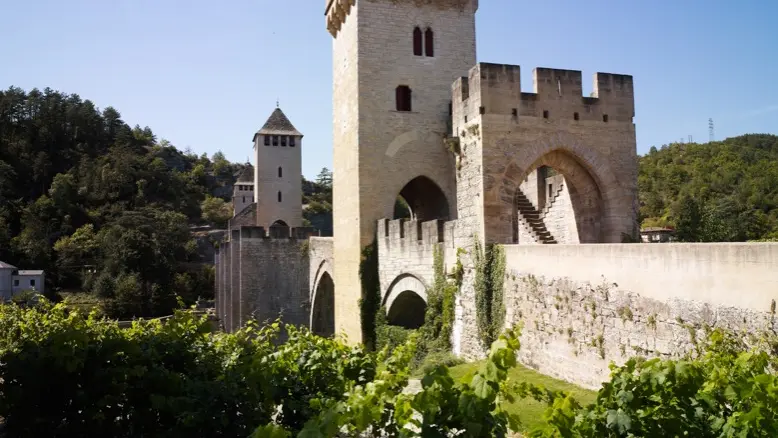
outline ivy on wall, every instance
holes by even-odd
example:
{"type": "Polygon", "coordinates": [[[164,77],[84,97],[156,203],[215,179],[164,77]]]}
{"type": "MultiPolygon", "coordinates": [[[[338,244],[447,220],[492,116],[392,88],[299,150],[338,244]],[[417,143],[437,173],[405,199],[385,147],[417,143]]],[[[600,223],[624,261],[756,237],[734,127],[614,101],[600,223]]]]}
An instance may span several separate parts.
{"type": "Polygon", "coordinates": [[[489,244],[483,249],[477,238],[474,247],[475,271],[475,283],[476,315],[479,337],[485,347],[491,345],[497,338],[501,332],[505,321],[505,307],[503,297],[503,291],[505,272],[505,256],[503,248],[499,245],[489,244]]]}
{"type": "Polygon", "coordinates": [[[434,278],[432,287],[427,291],[428,299],[424,324],[420,329],[420,342],[428,352],[449,352],[451,348],[451,336],[453,331],[455,299],[460,284],[448,280],[443,261],[443,254],[440,246],[435,246],[433,253],[433,266],[434,278]]]}
{"type": "Polygon", "coordinates": [[[434,277],[432,285],[427,289],[427,304],[424,323],[418,330],[413,330],[395,326],[389,325],[386,318],[386,307],[380,307],[375,316],[376,350],[387,347],[391,350],[405,343],[412,333],[417,332],[416,349],[412,367],[416,369],[423,369],[428,363],[452,360],[450,353],[452,348],[451,341],[453,330],[455,314],[455,300],[461,286],[463,274],[462,264],[459,259],[462,249],[458,250],[456,263],[450,275],[447,275],[443,260],[443,249],[438,244],[433,251],[433,269],[434,277]]]}
{"type": "Polygon", "coordinates": [[[368,350],[373,351],[376,349],[376,331],[377,317],[381,304],[380,285],[378,271],[378,259],[377,240],[376,239],[362,250],[362,256],[360,264],[361,295],[359,304],[360,306],[360,315],[363,343],[368,350]]]}

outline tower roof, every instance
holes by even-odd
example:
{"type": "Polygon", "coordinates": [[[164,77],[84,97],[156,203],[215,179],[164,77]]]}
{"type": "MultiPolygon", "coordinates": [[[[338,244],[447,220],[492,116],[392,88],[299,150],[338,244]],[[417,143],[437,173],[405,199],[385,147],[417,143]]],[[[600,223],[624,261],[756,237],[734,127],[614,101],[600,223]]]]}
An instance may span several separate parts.
{"type": "Polygon", "coordinates": [[[254,169],[251,164],[247,164],[240,173],[237,178],[237,183],[241,183],[254,182],[254,169]]]}
{"type": "Polygon", "coordinates": [[[276,108],[261,129],[256,133],[263,135],[288,135],[303,136],[292,124],[280,108],[276,108]]]}

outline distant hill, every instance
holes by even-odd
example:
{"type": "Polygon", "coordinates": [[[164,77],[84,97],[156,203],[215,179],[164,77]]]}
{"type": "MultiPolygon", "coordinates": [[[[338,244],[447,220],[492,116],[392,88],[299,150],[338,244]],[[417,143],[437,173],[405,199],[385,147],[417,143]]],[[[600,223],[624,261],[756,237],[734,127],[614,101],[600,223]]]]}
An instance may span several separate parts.
{"type": "Polygon", "coordinates": [[[149,127],[129,126],[114,108],[98,109],[94,103],[79,96],[47,89],[26,91],[13,87],[0,91],[0,259],[23,269],[43,269],[47,271],[47,290],[54,299],[59,288],[88,291],[105,300],[107,313],[117,317],[168,315],[176,303],[175,294],[190,303],[213,294],[212,266],[197,266],[197,246],[189,230],[189,224],[206,224],[201,205],[211,194],[229,199],[232,185],[242,166],[228,162],[220,151],[210,157],[179,150],[165,140],[158,139],[149,127]]]}
{"type": "Polygon", "coordinates": [[[641,157],[639,163],[639,178],[640,218],[643,226],[675,226],[680,239],[687,241],[740,241],[778,238],[778,136],[765,134],[748,134],[720,141],[701,144],[692,143],[670,144],[658,149],[652,147],[649,153],[641,157]]]}

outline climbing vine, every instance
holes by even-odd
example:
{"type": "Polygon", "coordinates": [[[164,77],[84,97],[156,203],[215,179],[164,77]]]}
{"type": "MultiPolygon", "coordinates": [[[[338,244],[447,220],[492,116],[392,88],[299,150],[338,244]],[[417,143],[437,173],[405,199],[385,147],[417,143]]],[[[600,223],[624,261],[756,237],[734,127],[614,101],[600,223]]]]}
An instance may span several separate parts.
{"type": "Polygon", "coordinates": [[[363,248],[359,274],[361,282],[360,315],[363,342],[368,350],[373,351],[376,349],[376,334],[377,316],[380,306],[381,297],[380,294],[380,285],[378,273],[378,259],[377,242],[375,239],[371,244],[363,248]]]}
{"type": "Polygon", "coordinates": [[[433,251],[433,266],[434,278],[432,287],[427,291],[428,299],[424,324],[421,328],[421,342],[424,348],[418,348],[427,352],[447,352],[451,350],[451,336],[453,331],[455,300],[459,285],[456,281],[452,282],[447,277],[443,261],[442,249],[437,245],[433,251]]]}
{"type": "Polygon", "coordinates": [[[498,245],[490,244],[483,249],[480,243],[476,238],[474,251],[475,261],[475,281],[476,315],[479,337],[484,345],[490,345],[501,333],[505,318],[505,308],[503,300],[503,291],[505,271],[505,256],[502,247],[498,245]]]}

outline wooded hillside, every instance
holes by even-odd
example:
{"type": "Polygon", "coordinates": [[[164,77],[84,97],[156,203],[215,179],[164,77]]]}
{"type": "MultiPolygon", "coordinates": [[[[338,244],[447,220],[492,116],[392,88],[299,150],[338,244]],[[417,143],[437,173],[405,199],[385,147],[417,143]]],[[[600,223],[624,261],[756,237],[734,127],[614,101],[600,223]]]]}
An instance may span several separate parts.
{"type": "Polygon", "coordinates": [[[649,153],[640,158],[639,179],[640,213],[643,226],[676,226],[679,239],[686,241],[741,241],[772,238],[778,238],[778,135],[749,134],[720,141],[702,144],[671,144],[660,149],[652,148],[649,153]]]}
{"type": "Polygon", "coordinates": [[[196,264],[196,245],[189,232],[189,224],[205,223],[201,206],[212,193],[229,196],[230,188],[240,167],[229,163],[220,152],[210,158],[180,151],[164,140],[158,141],[151,128],[130,127],[111,106],[100,111],[91,101],[48,89],[25,91],[13,87],[0,92],[0,259],[24,269],[46,269],[49,292],[55,292],[53,286],[93,292],[111,304],[109,312],[117,317],[167,314],[175,304],[174,293],[191,302],[199,296],[212,294],[212,269],[196,264]]]}

